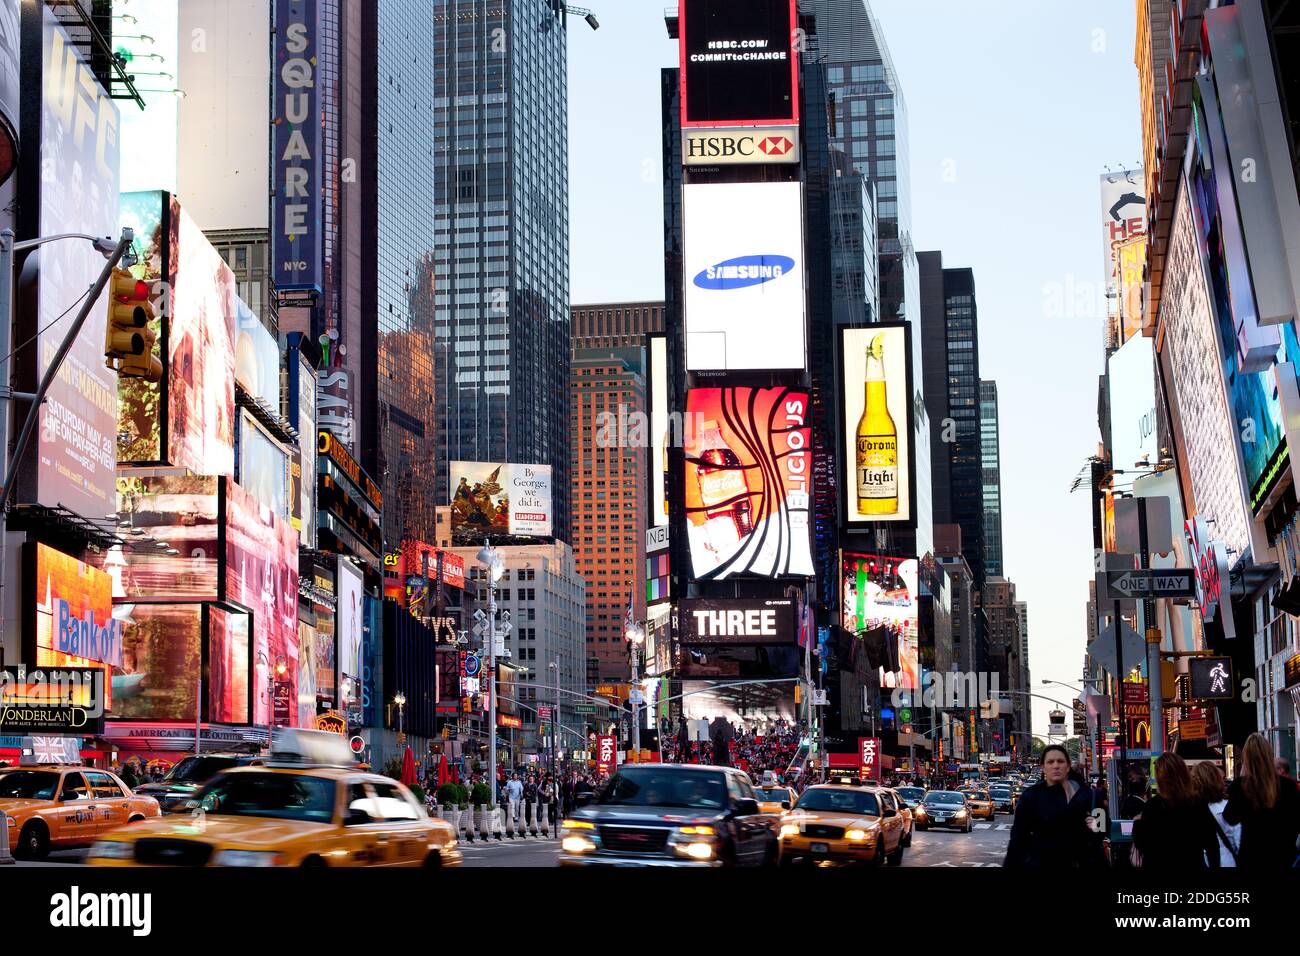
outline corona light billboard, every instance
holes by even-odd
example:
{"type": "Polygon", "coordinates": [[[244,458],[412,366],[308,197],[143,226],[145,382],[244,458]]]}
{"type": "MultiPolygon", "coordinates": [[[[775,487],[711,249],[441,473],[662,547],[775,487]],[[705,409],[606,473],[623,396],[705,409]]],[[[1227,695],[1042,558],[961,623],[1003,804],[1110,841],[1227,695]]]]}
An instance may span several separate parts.
{"type": "Polygon", "coordinates": [[[696,388],[687,393],[687,420],[693,424],[685,448],[685,500],[687,539],[695,579],[719,579],[740,574],[767,577],[813,574],[809,532],[811,455],[807,391],[784,388],[696,388]]]}
{"type": "Polygon", "coordinates": [[[860,526],[878,522],[911,521],[913,496],[910,331],[904,323],[883,323],[860,328],[841,329],[841,361],[843,388],[842,423],[846,525],[860,526]]]}

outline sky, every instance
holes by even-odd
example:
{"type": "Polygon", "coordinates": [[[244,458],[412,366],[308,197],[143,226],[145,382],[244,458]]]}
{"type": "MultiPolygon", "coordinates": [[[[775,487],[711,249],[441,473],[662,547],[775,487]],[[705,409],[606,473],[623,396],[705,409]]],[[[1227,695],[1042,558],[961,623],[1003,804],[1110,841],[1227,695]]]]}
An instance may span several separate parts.
{"type": "MultiPolygon", "coordinates": [[[[1096,420],[1097,378],[1103,371],[1103,270],[1099,178],[1106,168],[1135,168],[1141,161],[1139,90],[1134,58],[1134,0],[1091,0],[1086,5],[1049,0],[1000,0],[996,5],[954,0],[870,0],[899,74],[909,116],[914,247],[942,251],[944,266],[974,269],[979,317],[981,376],[999,383],[1005,572],[1028,605],[1031,677],[1037,691],[1068,704],[1074,692],[1040,685],[1042,678],[1078,683],[1086,637],[1085,601],[1093,563],[1087,494],[1069,494],[1070,484],[1100,440],[1096,420]]],[[[592,0],[601,28],[594,33],[576,17],[569,28],[571,296],[574,304],[659,299],[663,296],[660,67],[675,65],[676,47],[663,26],[664,0],[592,0]]],[[[1034,730],[1045,734],[1051,701],[1034,700],[1034,730]]]]}

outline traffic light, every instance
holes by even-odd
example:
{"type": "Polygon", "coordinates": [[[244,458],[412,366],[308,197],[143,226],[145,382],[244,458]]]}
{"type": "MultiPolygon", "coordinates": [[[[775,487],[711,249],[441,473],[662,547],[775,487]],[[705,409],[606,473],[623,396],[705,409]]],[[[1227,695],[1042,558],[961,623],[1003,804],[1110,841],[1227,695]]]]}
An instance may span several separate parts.
{"type": "Polygon", "coordinates": [[[153,355],[156,335],[150,326],[155,316],[153,305],[150,300],[151,286],[148,281],[135,279],[127,270],[115,269],[111,280],[108,321],[105,346],[106,364],[117,371],[119,375],[157,381],[162,377],[161,361],[153,355]]]}
{"type": "Polygon", "coordinates": [[[794,687],[794,703],[796,707],[802,704],[802,695],[803,687],[802,682],[797,682],[794,687]]]}

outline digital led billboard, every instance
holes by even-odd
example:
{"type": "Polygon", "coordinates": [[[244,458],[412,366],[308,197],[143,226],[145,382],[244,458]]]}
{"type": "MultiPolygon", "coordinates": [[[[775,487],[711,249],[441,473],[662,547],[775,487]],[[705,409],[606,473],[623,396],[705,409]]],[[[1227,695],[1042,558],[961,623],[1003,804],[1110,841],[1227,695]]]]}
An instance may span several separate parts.
{"type": "Polygon", "coordinates": [[[843,387],[842,458],[844,463],[845,521],[849,526],[880,522],[910,521],[912,514],[912,439],[909,329],[899,323],[841,329],[841,363],[843,387]]]}
{"type": "Polygon", "coordinates": [[[880,669],[881,686],[914,689],[920,688],[918,620],[918,563],[916,559],[845,553],[843,557],[842,592],[843,628],[862,642],[870,664],[880,669]]]}
{"type": "MultiPolygon", "coordinates": [[[[32,85],[39,85],[39,128],[23,128],[23,144],[39,166],[39,181],[34,176],[30,186],[40,190],[32,205],[40,210],[33,235],[52,236],[68,233],[118,237],[119,149],[119,111],[49,7],[42,6],[41,80],[32,69],[32,85]]],[[[36,501],[43,506],[67,508],[92,520],[113,512],[118,402],[116,373],[106,367],[103,352],[109,295],[105,291],[91,309],[39,409],[37,490],[36,501]]],[[[35,328],[36,376],[44,376],[77,316],[79,301],[98,278],[104,263],[83,241],[48,242],[33,254],[28,266],[39,264],[35,328]]]]}
{"type": "Polygon", "coordinates": [[[680,639],[683,644],[706,645],[793,644],[798,640],[795,602],[789,598],[751,599],[683,599],[680,603],[680,639]]]}
{"type": "Polygon", "coordinates": [[[242,409],[239,416],[239,461],[238,480],[240,485],[262,504],[284,519],[290,520],[291,504],[289,498],[289,455],[281,444],[268,434],[251,414],[242,409]]]}
{"type": "Polygon", "coordinates": [[[687,394],[687,420],[693,424],[685,448],[685,496],[686,528],[694,578],[720,578],[741,574],[766,577],[813,574],[809,534],[811,454],[807,391],[784,388],[696,388],[687,394]]]}
{"type": "Polygon", "coordinates": [[[178,259],[172,291],[167,371],[169,399],[169,463],[201,475],[228,476],[234,473],[234,393],[236,320],[241,306],[233,273],[188,213],[173,204],[172,215],[177,217],[178,259]]]}
{"type": "Polygon", "coordinates": [[[362,677],[361,647],[364,635],[363,620],[364,575],[359,567],[346,558],[338,557],[338,585],[337,628],[338,668],[343,685],[341,697],[343,709],[355,699],[352,695],[359,693],[359,683],[362,677]]]}
{"type": "Polygon", "coordinates": [[[172,476],[123,478],[118,481],[120,511],[128,540],[140,537],[144,543],[109,552],[104,561],[105,569],[120,575],[121,596],[129,599],[214,600],[218,598],[219,547],[218,542],[218,479],[210,477],[172,476]]]}
{"type": "Polygon", "coordinates": [[[797,182],[687,184],[683,188],[685,322],[687,371],[799,369],[805,368],[805,281],[802,188],[797,182]]]}
{"type": "Polygon", "coordinates": [[[203,605],[134,604],[126,607],[123,664],[112,671],[113,700],[111,716],[121,719],[194,722],[197,718],[198,688],[202,659],[203,605]]]}
{"type": "Polygon", "coordinates": [[[282,664],[287,668],[283,681],[291,683],[291,696],[296,698],[298,610],[298,536],[288,521],[277,516],[231,479],[224,479],[226,556],[225,599],[251,612],[255,707],[252,723],[267,724],[270,718],[269,681],[273,669],[282,664]]]}
{"type": "Polygon", "coordinates": [[[298,727],[312,727],[318,711],[318,673],[319,669],[317,635],[315,627],[300,620],[298,630],[298,727]]]}
{"type": "Polygon", "coordinates": [[[472,544],[491,536],[549,537],[552,533],[553,512],[552,501],[552,467],[547,465],[453,461],[450,468],[452,536],[456,544],[472,544]]]}
{"type": "Polygon", "coordinates": [[[650,457],[648,472],[651,478],[650,511],[650,526],[665,527],[669,524],[669,509],[667,493],[669,464],[669,411],[667,341],[665,335],[651,335],[649,339],[648,359],[649,363],[650,457]]]}
{"type": "Polygon", "coordinates": [[[217,607],[209,607],[208,638],[209,655],[207,688],[208,694],[209,719],[214,722],[241,724],[249,723],[250,616],[245,612],[228,611],[217,607]]]}
{"type": "Polygon", "coordinates": [[[280,352],[275,336],[266,329],[258,318],[242,301],[237,299],[235,366],[235,381],[252,397],[260,401],[276,415],[281,415],[280,352]]]}
{"type": "Polygon", "coordinates": [[[679,44],[683,127],[798,123],[798,58],[795,43],[797,21],[795,0],[683,0],[679,5],[679,44]]]}

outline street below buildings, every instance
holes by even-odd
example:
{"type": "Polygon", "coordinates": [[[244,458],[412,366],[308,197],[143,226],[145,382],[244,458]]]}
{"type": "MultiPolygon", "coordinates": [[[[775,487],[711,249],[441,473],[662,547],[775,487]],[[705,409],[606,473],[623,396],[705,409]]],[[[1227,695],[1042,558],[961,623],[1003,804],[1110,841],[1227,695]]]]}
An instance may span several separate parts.
{"type": "Polygon", "coordinates": [[[1010,835],[1011,817],[1007,816],[991,821],[976,823],[970,834],[951,831],[929,830],[922,832],[914,832],[912,845],[907,851],[902,866],[910,867],[998,867],[1002,865],[1010,835]]]}

